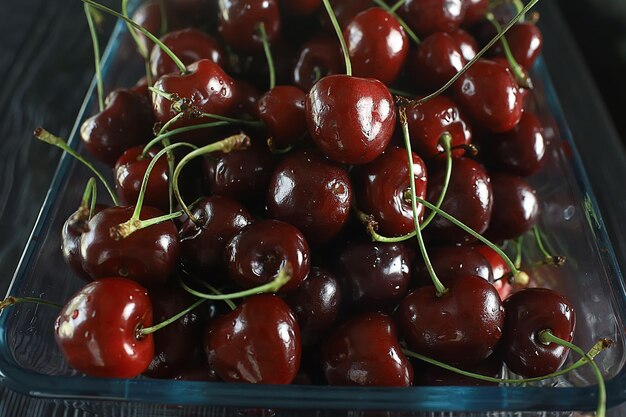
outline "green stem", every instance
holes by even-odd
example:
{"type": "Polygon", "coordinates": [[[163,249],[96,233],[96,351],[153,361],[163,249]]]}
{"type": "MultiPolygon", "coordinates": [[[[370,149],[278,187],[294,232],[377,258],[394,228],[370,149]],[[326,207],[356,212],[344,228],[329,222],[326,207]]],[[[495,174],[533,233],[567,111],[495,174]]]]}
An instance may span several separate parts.
{"type": "Polygon", "coordinates": [[[95,177],[90,177],[85,188],[81,202],[81,206],[88,210],[88,219],[92,219],[96,204],[97,196],[97,185],[95,177]]]}
{"type": "Polygon", "coordinates": [[[168,15],[167,11],[166,0],[159,0],[159,5],[161,16],[161,20],[160,35],[164,35],[168,30],[168,15]]]}
{"type": "Polygon", "coordinates": [[[346,70],[346,75],[351,76],[352,74],[352,67],[349,54],[344,36],[338,21],[329,0],[322,0],[328,15],[339,40],[342,50],[344,58],[346,70]]]}
{"type": "Polygon", "coordinates": [[[120,240],[126,238],[135,232],[148,227],[171,220],[175,219],[183,215],[184,211],[178,211],[150,219],[142,220],[132,218],[129,220],[116,226],[110,227],[110,236],[115,240],[120,240]]]}
{"type": "Polygon", "coordinates": [[[546,345],[553,343],[568,348],[582,356],[592,368],[598,383],[598,403],[596,413],[596,417],[604,417],[606,412],[606,390],[604,380],[599,368],[590,355],[577,346],[556,336],[549,330],[544,330],[539,333],[539,340],[546,345]]]}
{"type": "Polygon", "coordinates": [[[62,139],[52,134],[40,126],[34,132],[34,136],[39,140],[58,147],[79,161],[91,170],[106,188],[115,206],[119,205],[117,197],[101,173],[89,162],[80,155],[73,149],[62,139]]]}
{"type": "MultiPolygon", "coordinates": [[[[523,2],[520,0],[512,0],[512,4],[513,4],[515,8],[517,13],[521,13],[524,8],[523,2]]],[[[522,13],[521,19],[519,20],[524,21],[525,19],[525,13],[522,13]]]]}
{"type": "MultiPolygon", "coordinates": [[[[129,31],[134,40],[138,50],[141,55],[148,63],[149,53],[146,47],[139,37],[132,24],[127,21],[126,24],[129,31]]],[[[126,19],[130,20],[128,12],[128,0],[122,0],[122,14],[126,19]]]]}
{"type": "Polygon", "coordinates": [[[138,334],[139,338],[143,337],[147,335],[155,332],[175,322],[190,312],[206,301],[205,299],[200,299],[195,302],[187,308],[175,315],[169,318],[158,324],[148,327],[139,329],[138,334]]]}
{"type": "Polygon", "coordinates": [[[93,18],[90,7],[86,4],[84,4],[84,9],[92,41],[93,50],[94,54],[94,60],[98,98],[99,110],[103,112],[104,106],[104,97],[103,80],[101,71],[100,56],[100,49],[97,35],[93,18]]]}
{"type": "Polygon", "coordinates": [[[404,4],[406,0],[398,0],[394,5],[390,7],[390,9],[391,11],[395,12],[404,4]]]}
{"type": "MultiPolygon", "coordinates": [[[[409,37],[418,45],[421,43],[420,39],[404,20],[399,17],[395,12],[398,9],[392,9],[394,8],[389,6],[382,0],[373,0],[374,3],[385,10],[389,13],[394,16],[394,17],[403,28],[409,37]]],[[[401,4],[405,1],[402,0],[401,4]]]]}
{"type": "Polygon", "coordinates": [[[270,80],[269,85],[269,90],[273,89],[276,85],[276,79],[275,68],[269,41],[264,22],[260,22],[259,29],[261,36],[262,43],[268,66],[270,80]]]}
{"type": "MultiPolygon", "coordinates": [[[[185,115],[182,113],[178,113],[162,126],[157,136],[159,136],[168,131],[171,126],[173,125],[185,115]]],[[[173,172],[175,167],[174,155],[170,148],[167,152],[168,173],[170,180],[173,176],[173,172]]],[[[169,211],[173,213],[174,207],[174,202],[172,182],[168,181],[168,186],[169,211]]],[[[162,145],[166,148],[170,146],[171,144],[170,140],[166,138],[167,139],[162,139],[162,145]]],[[[150,148],[145,148],[142,152],[142,156],[145,156],[144,152],[148,152],[146,151],[150,148]]]]}
{"type": "Polygon", "coordinates": [[[517,269],[521,268],[522,256],[523,249],[522,251],[522,249],[524,237],[523,235],[517,238],[515,242],[516,256],[514,262],[515,265],[517,269]]]}
{"type": "Polygon", "coordinates": [[[553,255],[545,248],[542,236],[538,226],[533,226],[533,232],[537,246],[544,258],[543,263],[548,265],[561,266],[566,262],[566,257],[558,255],[553,255]]]}
{"type": "Polygon", "coordinates": [[[230,124],[230,122],[221,121],[217,122],[213,122],[195,125],[187,126],[175,129],[158,135],[145,146],[142,152],[143,156],[147,155],[148,151],[153,147],[160,143],[166,139],[179,134],[201,129],[214,127],[225,126],[230,124]]]}
{"type": "Polygon", "coordinates": [[[411,93],[401,90],[394,88],[388,88],[388,89],[392,94],[406,98],[413,98],[417,97],[415,94],[411,93]]]}
{"type": "Polygon", "coordinates": [[[32,303],[45,305],[58,308],[62,308],[63,306],[59,304],[53,302],[38,298],[32,297],[20,297],[10,296],[0,302],[0,311],[7,307],[20,303],[32,303]]]}
{"type": "MultiPolygon", "coordinates": [[[[212,292],[213,294],[218,295],[223,295],[223,293],[219,290],[210,284],[196,277],[192,277],[198,284],[203,286],[212,292]]],[[[221,300],[228,305],[231,310],[235,310],[237,306],[235,304],[232,300],[227,299],[221,300]]]]}

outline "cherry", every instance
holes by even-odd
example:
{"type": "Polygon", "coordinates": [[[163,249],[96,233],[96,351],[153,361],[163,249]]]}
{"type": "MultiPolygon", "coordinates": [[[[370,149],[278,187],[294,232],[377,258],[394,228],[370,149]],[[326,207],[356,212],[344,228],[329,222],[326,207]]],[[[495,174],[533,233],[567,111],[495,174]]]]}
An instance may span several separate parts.
{"type": "MultiPolygon", "coordinates": [[[[535,24],[528,22],[521,22],[512,26],[510,30],[506,33],[506,38],[515,61],[525,69],[529,70],[533,67],[534,62],[541,52],[543,41],[541,30],[535,24]]],[[[504,52],[501,43],[497,43],[493,49],[493,56],[504,56],[504,52]]]]}
{"type": "Polygon", "coordinates": [[[438,89],[463,68],[467,61],[464,56],[458,40],[448,33],[442,32],[435,32],[422,40],[412,57],[411,62],[411,76],[417,87],[424,91],[432,92],[438,89]]]}
{"type": "MultiPolygon", "coordinates": [[[[125,151],[115,164],[114,173],[114,177],[116,192],[122,205],[133,205],[137,200],[145,173],[151,161],[158,152],[153,148],[148,151],[145,156],[142,156],[144,146],[135,146],[125,151]]],[[[144,198],[144,202],[148,205],[159,209],[164,212],[169,211],[169,168],[166,158],[162,157],[156,162],[153,168],[148,179],[148,183],[144,198]]]]}
{"type": "Polygon", "coordinates": [[[472,35],[462,29],[458,28],[448,33],[455,39],[459,46],[461,52],[465,60],[469,61],[474,58],[477,53],[479,49],[476,41],[472,35]]]}
{"type": "Polygon", "coordinates": [[[500,280],[505,277],[511,272],[508,266],[501,256],[497,254],[494,250],[483,244],[477,244],[472,246],[473,250],[477,252],[483,256],[485,260],[487,260],[490,266],[492,275],[494,280],[500,280]]]}
{"type": "Polygon", "coordinates": [[[304,91],[309,91],[318,80],[329,75],[339,74],[343,69],[343,64],[341,54],[340,46],[336,39],[324,36],[320,36],[314,38],[303,44],[298,55],[293,71],[293,81],[295,85],[304,91]]]}
{"type": "MultiPolygon", "coordinates": [[[[162,26],[162,8],[160,2],[158,1],[148,1],[140,5],[132,16],[133,21],[153,34],[159,34],[162,26]]],[[[171,29],[179,26],[178,18],[171,8],[166,6],[165,8],[167,16],[168,27],[171,29]]],[[[154,43],[139,31],[135,31],[141,44],[145,51],[149,51],[154,47],[154,43]]],[[[164,4],[169,5],[169,2],[164,4]]]]}
{"type": "Polygon", "coordinates": [[[295,377],[300,366],[301,352],[300,332],[295,317],[285,302],[273,295],[255,295],[246,299],[233,311],[211,321],[204,336],[204,344],[209,364],[224,381],[273,384],[290,384],[295,377]]]}
{"type": "Polygon", "coordinates": [[[301,286],[287,295],[285,300],[295,315],[301,332],[302,344],[308,346],[318,342],[323,334],[330,329],[338,316],[342,294],[338,279],[330,272],[322,268],[312,267],[308,277],[301,286]]]}
{"type": "Polygon", "coordinates": [[[418,105],[406,107],[406,113],[413,150],[424,159],[429,159],[437,157],[445,158],[444,148],[440,142],[440,138],[445,131],[451,135],[451,153],[453,157],[462,156],[465,152],[462,146],[471,144],[472,134],[471,129],[457,105],[452,99],[440,95],[418,105]]]}
{"type": "MultiPolygon", "coordinates": [[[[489,224],[493,206],[493,193],[490,179],[485,170],[481,165],[470,159],[461,157],[454,160],[448,190],[441,206],[442,210],[448,213],[479,233],[484,233],[489,224]]],[[[436,216],[427,229],[429,237],[438,242],[451,244],[466,243],[474,240],[473,237],[440,216],[436,216]]],[[[440,194],[445,175],[445,169],[439,163],[431,168],[429,178],[429,186],[426,201],[435,201],[440,194]]]]}
{"type": "Polygon", "coordinates": [[[469,26],[480,21],[480,20],[484,19],[485,14],[488,10],[489,6],[489,0],[464,0],[465,4],[465,14],[463,22],[464,26],[469,26]]]}
{"type": "MultiPolygon", "coordinates": [[[[234,58],[235,64],[232,64],[238,74],[263,90],[267,90],[270,76],[270,72],[266,55],[263,53],[259,53],[252,55],[241,55],[234,58]]],[[[297,45],[290,40],[279,39],[271,45],[270,49],[273,60],[276,82],[278,85],[286,85],[291,84],[291,73],[297,54],[297,45]]]]}
{"type": "Polygon", "coordinates": [[[320,9],[322,2],[321,0],[279,0],[281,8],[293,15],[298,16],[303,16],[310,15],[320,9]]]}
{"type": "Polygon", "coordinates": [[[236,81],[239,98],[238,108],[237,109],[236,114],[242,116],[247,116],[254,119],[258,119],[258,101],[262,95],[255,86],[246,80],[240,79],[236,81]]]}
{"type": "MultiPolygon", "coordinates": [[[[88,230],[89,214],[89,208],[85,207],[81,207],[66,220],[62,228],[61,237],[61,249],[64,260],[71,268],[76,275],[85,281],[90,282],[91,278],[88,273],[84,270],[80,253],[80,245],[82,234],[88,230]]],[[[108,206],[97,204],[94,209],[94,214],[98,213],[108,206]]]]}
{"type": "MultiPolygon", "coordinates": [[[[113,237],[111,229],[129,220],[133,213],[135,207],[112,207],[103,210],[94,216],[88,223],[89,230],[83,233],[81,240],[81,254],[84,270],[94,279],[110,276],[116,276],[127,277],[146,287],[157,287],[166,282],[175,271],[178,259],[180,243],[175,225],[170,221],[157,224],[137,231],[125,238],[117,240],[113,237]]],[[[154,218],[164,214],[157,209],[147,206],[143,206],[141,212],[141,219],[154,218]]]]}
{"type": "Polygon", "coordinates": [[[154,124],[154,118],[149,102],[142,96],[125,89],[118,89],[111,92],[106,98],[104,110],[86,120],[81,127],[81,137],[85,146],[91,155],[97,159],[112,166],[125,150],[136,145],[145,144],[153,137],[152,128],[154,124]]]}
{"type": "Polygon", "coordinates": [[[314,85],[307,96],[306,113],[309,132],[313,140],[323,153],[335,161],[350,164],[362,164],[370,162],[381,154],[391,139],[395,124],[395,108],[392,95],[384,84],[376,80],[342,75],[331,75],[323,78],[314,85]]]}
{"type": "Polygon", "coordinates": [[[395,81],[403,67],[409,50],[409,40],[402,26],[392,14],[378,7],[373,7],[362,12],[355,16],[345,28],[344,33],[355,76],[377,79],[383,83],[389,85],[395,81]]]}
{"type": "MultiPolygon", "coordinates": [[[[444,284],[451,279],[466,275],[471,275],[481,277],[489,282],[493,282],[493,275],[490,264],[481,253],[468,246],[447,246],[434,248],[429,250],[429,257],[435,271],[444,284]]],[[[418,285],[430,285],[432,282],[427,270],[423,262],[419,260],[413,269],[413,276],[417,279],[418,285]]]]}
{"type": "Polygon", "coordinates": [[[217,278],[210,275],[225,271],[224,252],[226,246],[234,236],[246,226],[253,222],[253,218],[243,206],[227,197],[218,195],[207,198],[203,198],[194,205],[192,213],[198,224],[188,219],[179,230],[181,245],[181,256],[186,267],[196,273],[204,280],[211,282],[215,282],[217,278]]]}
{"type": "Polygon", "coordinates": [[[545,344],[539,339],[539,333],[544,330],[549,330],[556,336],[571,343],[573,338],[575,323],[575,312],[570,302],[564,297],[553,290],[542,288],[530,288],[518,292],[509,297],[504,304],[506,315],[502,344],[504,352],[504,359],[507,366],[511,371],[524,377],[533,377],[545,375],[554,372],[559,369],[566,359],[568,349],[555,343],[545,344]]]}
{"type": "Polygon", "coordinates": [[[414,31],[421,35],[426,35],[440,31],[445,32],[458,28],[463,20],[465,12],[464,0],[406,0],[398,11],[400,15],[414,31]]]}
{"type": "Polygon", "coordinates": [[[505,132],[514,128],[521,121],[523,101],[518,89],[517,83],[507,68],[495,62],[486,60],[478,60],[454,83],[454,90],[459,104],[474,120],[480,126],[496,133],[505,132]]]}
{"type": "Polygon", "coordinates": [[[290,223],[299,229],[311,244],[318,244],[326,242],[338,234],[345,224],[348,218],[352,204],[352,188],[347,171],[340,165],[327,159],[317,151],[311,150],[291,152],[283,159],[274,172],[270,181],[267,197],[267,206],[270,217],[290,223]]]}
{"type": "Polygon", "coordinates": [[[261,52],[263,48],[262,41],[259,30],[259,26],[263,23],[269,42],[272,43],[278,39],[280,35],[281,25],[279,10],[276,0],[265,0],[260,2],[253,0],[219,0],[218,5],[219,9],[218,13],[219,19],[219,32],[222,37],[230,46],[239,51],[252,54],[261,52]]]}
{"type": "MultiPolygon", "coordinates": [[[[330,3],[341,28],[345,28],[353,19],[356,15],[372,6],[372,0],[331,0],[330,3]]],[[[324,10],[322,10],[320,22],[322,26],[332,32],[332,26],[327,14],[324,10]]]]}
{"type": "Polygon", "coordinates": [[[152,306],[146,290],[135,282],[118,277],[101,279],[88,284],[75,294],[63,308],[56,319],[54,327],[56,341],[68,364],[80,372],[97,377],[130,378],[142,373],[148,366],[154,355],[154,344],[152,335],[138,336],[138,330],[152,325],[152,306]]]}
{"type": "MultiPolygon", "coordinates": [[[[226,59],[225,55],[217,41],[210,36],[199,30],[191,28],[170,32],[165,35],[160,39],[186,66],[202,59],[209,59],[221,67],[226,63],[226,59]]],[[[156,45],[152,49],[150,60],[151,72],[156,79],[166,74],[178,72],[179,69],[172,59],[164,53],[162,48],[156,45]]]]}
{"type": "Polygon", "coordinates": [[[264,122],[271,142],[271,146],[276,149],[282,149],[296,144],[307,131],[307,127],[305,115],[305,106],[306,96],[304,92],[297,87],[289,86],[277,86],[266,93],[258,100],[258,113],[260,120],[264,122]]]}
{"type": "Polygon", "coordinates": [[[339,256],[339,270],[345,292],[344,297],[351,307],[358,310],[373,310],[380,309],[385,310],[394,308],[408,291],[411,274],[410,264],[413,257],[411,252],[401,244],[374,243],[373,242],[350,244],[339,256]]]}
{"type": "Polygon", "coordinates": [[[397,321],[409,347],[416,352],[450,364],[474,364],[487,358],[493,351],[502,334],[504,322],[504,309],[498,293],[492,285],[482,278],[470,275],[465,275],[449,280],[447,293],[438,296],[433,286],[421,287],[410,293],[402,302],[397,311],[397,321]]]}
{"type": "Polygon", "coordinates": [[[330,335],[324,340],[322,347],[322,365],[328,384],[333,385],[382,386],[402,386],[407,387],[412,385],[413,373],[412,367],[406,357],[402,354],[393,320],[389,316],[379,313],[366,313],[353,318],[332,331],[330,335]]]}
{"type": "Polygon", "coordinates": [[[245,228],[230,241],[225,252],[228,265],[230,278],[241,287],[246,289],[270,282],[276,277],[280,270],[285,270],[291,278],[279,291],[286,292],[294,289],[301,285],[308,275],[310,270],[310,254],[308,244],[301,232],[293,226],[287,223],[275,220],[262,220],[254,223],[245,228]]]}
{"type": "MultiPolygon", "coordinates": [[[[406,150],[392,146],[380,157],[371,163],[359,168],[355,174],[355,183],[358,207],[365,213],[372,216],[377,225],[380,233],[389,236],[401,236],[414,230],[413,214],[410,201],[407,197],[410,187],[409,179],[408,158],[406,150]]],[[[417,196],[421,198],[425,197],[427,181],[425,163],[413,152],[414,174],[414,180],[417,196]]],[[[421,220],[424,212],[424,206],[418,205],[418,214],[421,220]]]]}
{"type": "Polygon", "coordinates": [[[486,236],[493,241],[501,241],[514,238],[521,235],[531,229],[536,222],[539,214],[539,207],[535,189],[523,179],[520,177],[502,173],[492,173],[490,177],[493,191],[493,209],[489,227],[486,232],[486,236]]]}
{"type": "Polygon", "coordinates": [[[171,379],[175,380],[192,381],[219,381],[217,374],[214,369],[209,366],[205,358],[204,363],[191,366],[185,369],[180,371],[171,379]]]}
{"type": "Polygon", "coordinates": [[[520,176],[530,176],[537,172],[544,164],[546,151],[546,141],[541,123],[537,116],[529,111],[525,111],[518,125],[511,130],[505,133],[489,135],[483,138],[481,142],[481,150],[488,167],[520,176]]]}

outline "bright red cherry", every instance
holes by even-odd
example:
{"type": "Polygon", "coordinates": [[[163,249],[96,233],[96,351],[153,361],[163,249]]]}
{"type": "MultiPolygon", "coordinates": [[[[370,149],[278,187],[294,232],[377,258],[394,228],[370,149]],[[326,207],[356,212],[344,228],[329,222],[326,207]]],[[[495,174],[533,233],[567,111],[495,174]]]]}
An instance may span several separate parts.
{"type": "Polygon", "coordinates": [[[465,4],[465,16],[463,22],[464,26],[469,26],[483,19],[489,7],[489,0],[464,0],[465,4]]]}
{"type": "MultiPolygon", "coordinates": [[[[514,25],[505,35],[512,53],[517,63],[527,70],[531,69],[536,59],[541,52],[543,41],[541,30],[535,24],[528,22],[521,22],[514,25]]],[[[499,56],[504,56],[504,52],[502,48],[501,43],[497,43],[494,47],[494,55],[499,56]]]]}
{"type": "MultiPolygon", "coordinates": [[[[470,246],[443,246],[429,249],[429,258],[438,277],[445,284],[448,280],[465,275],[471,275],[480,277],[489,282],[493,282],[493,275],[490,264],[483,255],[470,246]]],[[[432,281],[421,256],[415,264],[413,271],[413,275],[416,279],[418,285],[431,285],[432,281]]]]}
{"type": "Polygon", "coordinates": [[[239,51],[252,54],[262,52],[263,48],[262,40],[259,29],[260,23],[264,24],[268,39],[271,43],[277,40],[280,36],[281,24],[279,9],[276,0],[218,0],[219,33],[229,46],[239,51]]]}
{"type": "Polygon", "coordinates": [[[465,60],[469,61],[474,58],[478,51],[479,50],[477,42],[472,35],[462,29],[459,28],[448,33],[456,40],[458,44],[462,54],[465,60]]]}
{"type": "Polygon", "coordinates": [[[453,29],[458,28],[463,20],[465,12],[464,4],[464,0],[406,0],[399,10],[400,15],[409,25],[412,29],[420,35],[427,35],[439,31],[449,31],[453,29]]]}
{"type": "Polygon", "coordinates": [[[467,62],[464,56],[459,43],[453,36],[445,32],[435,32],[422,40],[412,57],[411,62],[411,80],[415,83],[417,87],[426,92],[433,92],[441,87],[458,72],[460,71],[467,62]]]}
{"type": "Polygon", "coordinates": [[[336,39],[328,36],[320,36],[314,38],[303,44],[298,55],[293,71],[293,83],[298,87],[304,91],[309,91],[317,81],[326,76],[337,74],[344,70],[344,64],[342,59],[340,46],[336,39]]]}
{"type": "Polygon", "coordinates": [[[283,149],[298,143],[302,137],[307,131],[307,126],[305,114],[305,106],[306,96],[304,92],[298,88],[293,86],[277,86],[266,93],[259,99],[257,113],[259,117],[265,124],[268,136],[271,141],[272,147],[276,149],[283,149]]]}

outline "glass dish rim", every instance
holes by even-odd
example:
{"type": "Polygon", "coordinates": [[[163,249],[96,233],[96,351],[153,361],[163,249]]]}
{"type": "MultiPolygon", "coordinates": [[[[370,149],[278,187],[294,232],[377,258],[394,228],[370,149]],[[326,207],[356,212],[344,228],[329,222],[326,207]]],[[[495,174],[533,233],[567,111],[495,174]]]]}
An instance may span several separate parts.
{"type": "MultiPolygon", "coordinates": [[[[291,409],[317,409],[348,410],[355,409],[413,411],[571,411],[595,411],[597,400],[597,386],[575,387],[520,387],[514,386],[468,387],[447,386],[433,387],[386,388],[319,386],[283,386],[140,379],[109,379],[86,377],[49,376],[23,370],[12,357],[7,344],[7,314],[0,313],[0,379],[9,389],[38,398],[75,399],[98,401],[115,401],[219,407],[253,407],[291,409]]],[[[588,208],[596,219],[595,237],[607,251],[603,253],[603,261],[617,281],[619,290],[618,308],[626,318],[626,287],[587,175],[544,62],[540,56],[535,68],[542,81],[548,106],[558,126],[561,137],[571,147],[572,163],[575,179],[589,203],[588,208]]],[[[29,261],[38,247],[38,237],[45,226],[46,220],[73,161],[69,155],[64,154],[61,158],[41,209],[6,295],[22,284],[29,261]]],[[[626,366],[616,376],[607,381],[607,408],[626,402],[626,366]]],[[[79,144],[78,133],[90,104],[94,100],[95,78],[87,92],[70,135],[69,145],[75,149],[79,144]]],[[[126,25],[118,20],[102,58],[102,69],[104,78],[109,70],[108,64],[117,50],[126,25]]]]}

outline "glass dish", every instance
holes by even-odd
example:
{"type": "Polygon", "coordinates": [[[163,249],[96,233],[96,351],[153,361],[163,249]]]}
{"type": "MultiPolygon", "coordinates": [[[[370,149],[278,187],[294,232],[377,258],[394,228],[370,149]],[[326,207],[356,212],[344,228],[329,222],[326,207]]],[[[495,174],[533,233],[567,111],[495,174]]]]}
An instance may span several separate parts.
{"type": "MultiPolygon", "coordinates": [[[[0,376],[9,388],[38,398],[73,400],[76,406],[115,415],[115,410],[129,410],[130,404],[140,404],[163,415],[179,416],[190,407],[200,415],[214,408],[271,409],[288,414],[296,410],[317,415],[315,410],[332,410],[342,415],[348,410],[385,410],[414,413],[437,411],[464,413],[494,411],[542,411],[595,410],[597,387],[592,373],[586,368],[536,386],[460,387],[366,388],[311,386],[277,386],[157,380],[141,378],[128,380],[92,378],[77,374],[67,366],[55,344],[52,329],[56,311],[45,306],[19,305],[0,313],[0,376]]],[[[540,285],[558,289],[574,303],[578,318],[575,343],[587,349],[599,338],[607,337],[616,341],[613,347],[599,356],[597,361],[607,381],[608,407],[614,406],[626,400],[626,389],[624,320],[626,316],[626,289],[585,173],[544,64],[540,58],[534,70],[536,112],[542,117],[550,143],[547,163],[541,173],[532,178],[542,205],[541,225],[554,252],[567,256],[568,262],[563,268],[537,267],[531,271],[540,285]]],[[[88,172],[68,156],[63,156],[34,229],[9,289],[8,295],[42,297],[62,304],[83,284],[66,267],[60,255],[60,232],[63,221],[77,208],[88,172]]],[[[138,62],[124,25],[118,23],[103,58],[103,74],[106,86],[129,85],[140,76],[142,65],[138,62]]],[[[92,84],[69,141],[72,147],[79,148],[78,126],[96,109],[96,98],[92,84]]],[[[529,257],[539,259],[531,246],[525,249],[529,257]]],[[[569,361],[577,359],[571,353],[569,361]]]]}

